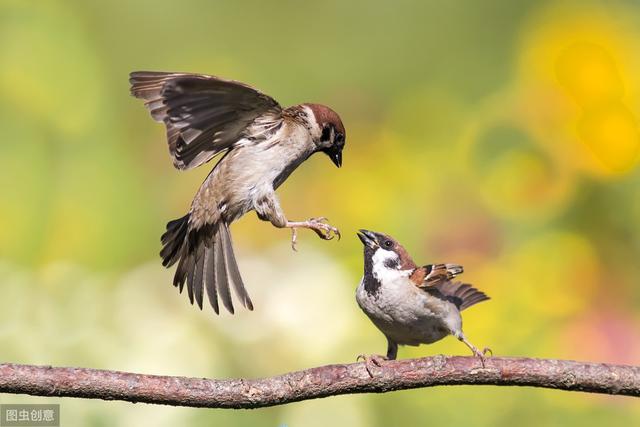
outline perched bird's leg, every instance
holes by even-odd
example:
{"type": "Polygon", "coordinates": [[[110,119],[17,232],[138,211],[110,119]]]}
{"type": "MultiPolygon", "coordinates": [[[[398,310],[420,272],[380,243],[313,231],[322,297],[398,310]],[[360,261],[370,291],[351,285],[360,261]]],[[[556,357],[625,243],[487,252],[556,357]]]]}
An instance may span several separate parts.
{"type": "Polygon", "coordinates": [[[394,360],[397,358],[398,344],[387,337],[388,344],[387,355],[386,354],[387,360],[394,360]]]}
{"type": "Polygon", "coordinates": [[[471,349],[475,357],[479,357],[483,367],[485,366],[486,354],[489,353],[493,354],[490,348],[486,347],[481,351],[466,339],[463,333],[459,333],[455,336],[471,349]]]}
{"type": "Polygon", "coordinates": [[[324,240],[331,240],[337,236],[339,240],[341,236],[339,229],[328,224],[326,218],[322,217],[318,218],[312,218],[306,221],[287,221],[284,227],[292,229],[292,246],[295,251],[296,249],[296,229],[301,228],[307,228],[314,231],[318,236],[324,240]]]}

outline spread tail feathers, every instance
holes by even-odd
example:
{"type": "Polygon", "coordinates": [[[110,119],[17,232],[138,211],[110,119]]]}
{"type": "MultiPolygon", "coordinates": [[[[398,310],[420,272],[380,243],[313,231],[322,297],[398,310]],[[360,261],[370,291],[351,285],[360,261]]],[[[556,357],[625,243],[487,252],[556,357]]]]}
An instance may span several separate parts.
{"type": "Polygon", "coordinates": [[[423,288],[427,291],[444,299],[448,300],[458,307],[460,311],[470,307],[480,302],[485,301],[490,299],[485,293],[471,286],[472,285],[459,282],[446,281],[429,288],[423,288]]]}
{"type": "Polygon", "coordinates": [[[219,313],[218,296],[227,310],[233,314],[234,308],[231,293],[231,287],[240,301],[248,310],[253,310],[253,305],[243,283],[236,261],[229,232],[228,225],[224,223],[212,224],[196,229],[191,229],[189,223],[189,213],[183,217],[169,222],[166,230],[161,239],[163,247],[160,253],[165,267],[169,267],[178,262],[173,284],[182,292],[186,282],[189,299],[192,305],[194,300],[202,310],[205,287],[209,302],[216,313],[219,313]]]}

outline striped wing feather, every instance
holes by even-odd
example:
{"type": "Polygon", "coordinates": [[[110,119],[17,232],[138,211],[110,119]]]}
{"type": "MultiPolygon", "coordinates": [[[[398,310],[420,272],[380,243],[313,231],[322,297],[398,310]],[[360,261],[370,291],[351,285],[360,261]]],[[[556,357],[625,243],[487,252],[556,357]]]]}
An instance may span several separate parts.
{"type": "Polygon", "coordinates": [[[165,124],[169,148],[175,167],[184,170],[196,167],[210,160],[221,151],[231,148],[233,144],[243,137],[243,132],[259,116],[270,113],[279,119],[282,109],[274,99],[245,84],[212,76],[199,74],[143,71],[130,73],[131,94],[137,98],[143,99],[153,119],[165,124]]]}

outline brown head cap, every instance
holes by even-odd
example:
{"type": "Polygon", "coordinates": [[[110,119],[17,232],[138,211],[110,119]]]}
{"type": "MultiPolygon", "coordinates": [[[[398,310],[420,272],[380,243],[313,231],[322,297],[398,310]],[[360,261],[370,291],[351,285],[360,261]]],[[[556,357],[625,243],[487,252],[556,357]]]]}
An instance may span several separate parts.
{"type": "Polygon", "coordinates": [[[303,104],[311,109],[315,117],[316,121],[321,128],[326,124],[333,125],[336,131],[340,133],[346,138],[346,134],[344,126],[338,114],[334,111],[328,107],[320,104],[303,104]]]}
{"type": "Polygon", "coordinates": [[[344,126],[338,114],[326,106],[318,104],[304,104],[304,106],[310,109],[314,118],[318,128],[311,132],[316,132],[314,136],[318,151],[324,152],[338,168],[342,165],[342,153],[345,143],[346,136],[344,126]]]}
{"type": "Polygon", "coordinates": [[[374,252],[377,248],[381,248],[385,250],[395,252],[398,257],[398,266],[403,270],[415,269],[417,266],[405,248],[397,241],[392,237],[383,233],[360,229],[358,235],[358,236],[365,246],[365,251],[370,250],[369,256],[372,256],[374,252]]]}

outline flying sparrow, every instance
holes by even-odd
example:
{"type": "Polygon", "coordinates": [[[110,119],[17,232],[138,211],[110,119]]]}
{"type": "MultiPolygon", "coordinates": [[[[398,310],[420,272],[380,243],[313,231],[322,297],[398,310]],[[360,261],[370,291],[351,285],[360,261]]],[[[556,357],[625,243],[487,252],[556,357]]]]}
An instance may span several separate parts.
{"type": "Polygon", "coordinates": [[[490,299],[484,293],[466,284],[451,280],[463,272],[462,266],[453,264],[434,264],[418,267],[402,245],[389,236],[384,234],[360,229],[358,236],[364,245],[364,275],[356,291],[356,298],[360,307],[387,339],[388,344],[386,356],[358,356],[365,359],[369,370],[369,361],[379,366],[381,360],[393,360],[397,358],[398,345],[410,345],[429,344],[437,341],[451,334],[467,345],[484,363],[484,355],[489,349],[482,352],[469,342],[462,331],[461,311],[478,303],[490,299]]]}
{"type": "Polygon", "coordinates": [[[200,187],[186,216],[170,221],[161,239],[163,246],[161,254],[165,268],[178,263],[173,282],[181,293],[186,282],[190,303],[195,301],[202,310],[204,289],[215,312],[219,313],[218,296],[229,313],[234,312],[230,288],[243,305],[251,311],[253,306],[242,280],[233,251],[228,225],[253,209],[261,220],[270,221],[275,227],[292,229],[292,245],[295,250],[296,228],[309,228],[326,240],[339,236],[339,230],[329,225],[324,218],[315,218],[305,221],[289,221],[281,208],[275,191],[301,163],[316,152],[324,152],[338,168],[342,163],[342,152],[345,142],[345,130],[340,118],[334,111],[324,105],[304,104],[283,108],[272,98],[243,83],[200,74],[139,71],[130,74],[131,94],[143,100],[153,119],[165,124],[170,154],[177,169],[188,170],[201,165],[224,153],[200,187]]]}

